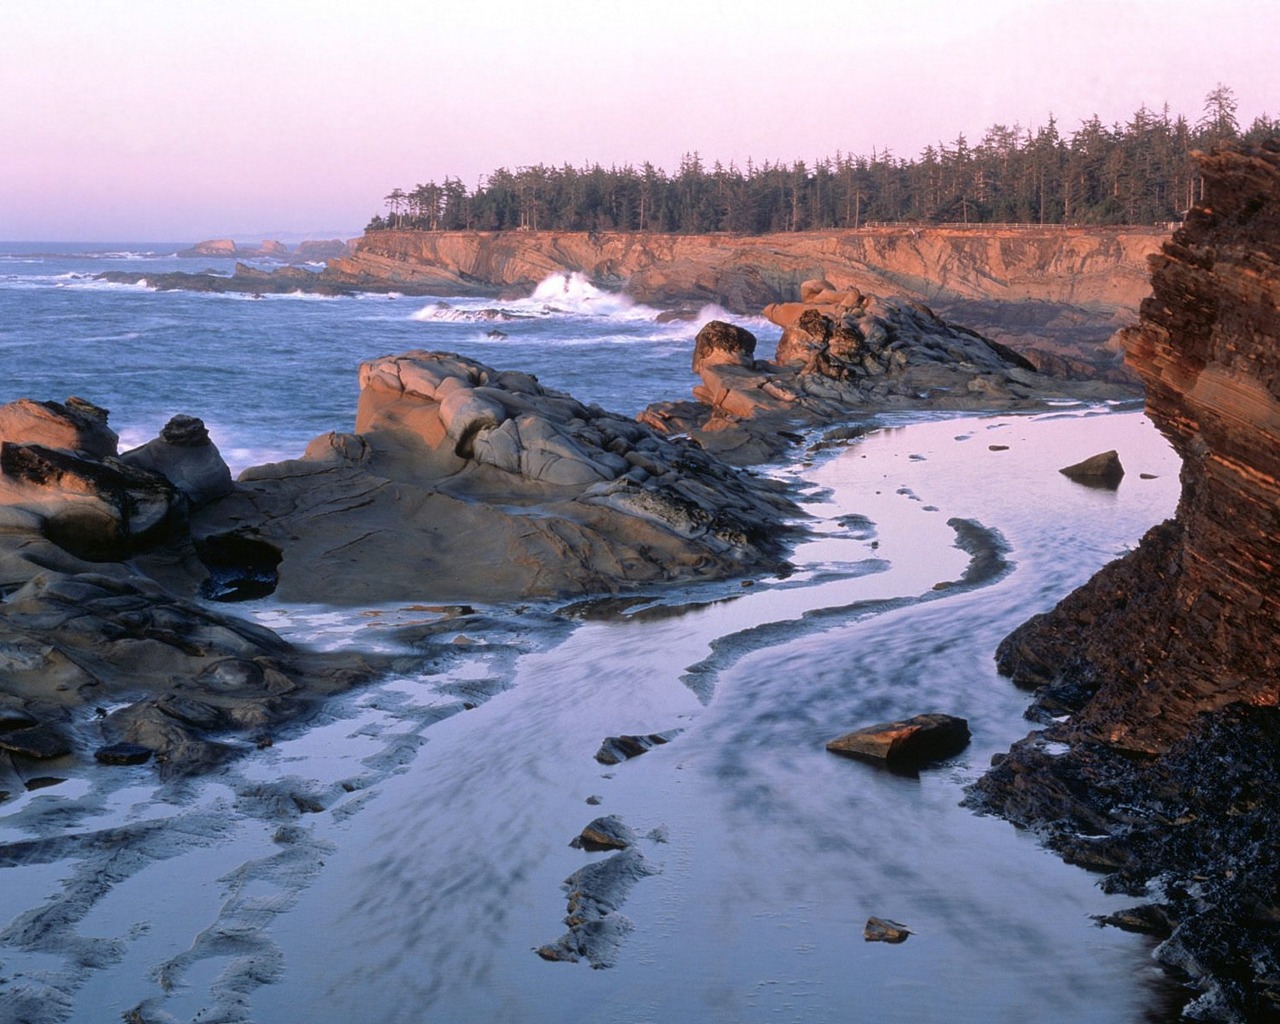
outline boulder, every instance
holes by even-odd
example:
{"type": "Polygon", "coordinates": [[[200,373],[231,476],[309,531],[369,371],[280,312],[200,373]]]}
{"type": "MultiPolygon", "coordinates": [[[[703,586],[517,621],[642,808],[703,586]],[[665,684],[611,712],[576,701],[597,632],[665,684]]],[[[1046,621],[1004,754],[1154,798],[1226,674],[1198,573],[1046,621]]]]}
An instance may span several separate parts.
{"type": "Polygon", "coordinates": [[[846,756],[910,768],[953,756],[968,746],[971,736],[966,719],[943,714],[923,714],[906,720],[889,722],[858,729],[828,742],[825,749],[846,756]]]}
{"type": "Polygon", "coordinates": [[[232,492],[234,486],[229,468],[209,436],[203,421],[197,418],[180,414],[171,418],[156,439],[122,454],[120,461],[164,476],[184,496],[190,508],[198,508],[232,492]]]}
{"type": "Polygon", "coordinates": [[[753,334],[740,326],[713,319],[703,326],[696,335],[692,366],[695,373],[703,367],[727,363],[747,367],[753,366],[757,340],[753,334]]]}
{"type": "Polygon", "coordinates": [[[1112,450],[1089,457],[1078,463],[1059,469],[1060,473],[1077,482],[1092,486],[1114,489],[1120,484],[1125,472],[1116,450],[1112,450]]]}
{"type": "Polygon", "coordinates": [[[36,516],[46,537],[69,553],[89,561],[111,561],[125,558],[164,539],[177,499],[175,489],[162,476],[113,458],[99,460],[42,445],[0,442],[0,503],[36,516]]]}
{"type": "Polygon", "coordinates": [[[234,492],[193,514],[196,540],[230,532],[270,546],[280,555],[278,596],[286,600],[358,601],[511,599],[608,591],[640,583],[685,578],[712,579],[779,565],[794,509],[777,484],[735,470],[687,441],[672,441],[638,423],[545,388],[526,373],[502,372],[449,353],[412,352],[363,364],[355,434],[331,434],[313,441],[302,459],[244,471],[234,492]]]}
{"type": "Polygon", "coordinates": [[[633,830],[622,822],[618,817],[612,815],[595,819],[583,829],[581,833],[571,841],[570,846],[593,852],[609,849],[626,849],[636,843],[636,836],[633,830]]]}
{"type": "Polygon", "coordinates": [[[117,453],[118,435],[107,426],[108,411],[73,395],[65,404],[51,401],[35,401],[23,398],[0,407],[0,442],[31,443],[79,453],[94,458],[113,456],[117,453]]]}
{"type": "Polygon", "coordinates": [[[863,933],[865,941],[876,941],[897,944],[905,941],[911,933],[907,927],[891,920],[873,916],[867,920],[863,933]]]}

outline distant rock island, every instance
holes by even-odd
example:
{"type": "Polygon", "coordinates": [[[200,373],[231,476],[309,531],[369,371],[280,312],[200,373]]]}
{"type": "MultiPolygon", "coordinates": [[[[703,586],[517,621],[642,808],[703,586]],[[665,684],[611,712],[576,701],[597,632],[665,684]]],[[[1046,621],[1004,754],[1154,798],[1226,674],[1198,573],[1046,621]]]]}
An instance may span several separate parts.
{"type": "Polygon", "coordinates": [[[176,255],[183,258],[202,258],[270,259],[285,262],[316,262],[339,258],[350,254],[350,244],[340,239],[318,240],[305,240],[299,243],[296,250],[290,250],[284,243],[274,240],[263,240],[258,246],[242,246],[230,239],[213,239],[200,242],[188,248],[179,250],[176,255]]]}

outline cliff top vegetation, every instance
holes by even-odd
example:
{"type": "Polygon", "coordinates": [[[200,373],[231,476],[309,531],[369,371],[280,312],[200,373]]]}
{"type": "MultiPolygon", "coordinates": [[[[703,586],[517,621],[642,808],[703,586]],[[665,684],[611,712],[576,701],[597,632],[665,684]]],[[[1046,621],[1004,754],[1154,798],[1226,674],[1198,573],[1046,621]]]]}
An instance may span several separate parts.
{"type": "Polygon", "coordinates": [[[648,231],[697,234],[719,232],[758,234],[790,231],[857,228],[877,223],[1151,224],[1177,221],[1199,196],[1202,180],[1190,153],[1226,142],[1255,142],[1280,134],[1280,119],[1261,114],[1246,130],[1237,123],[1237,98],[1229,86],[1219,85],[1206,96],[1199,120],[1142,107],[1124,124],[1103,125],[1095,114],[1065,137],[1053,116],[1036,129],[995,124],[973,145],[962,132],[953,142],[927,146],[915,159],[899,158],[886,149],[867,156],[838,153],[813,162],[706,165],[697,152],[686,154],[674,175],[654,166],[533,166],[494,170],[471,191],[456,176],[392,191],[385,198],[387,212],[373,217],[366,230],[487,230],[648,231]]]}

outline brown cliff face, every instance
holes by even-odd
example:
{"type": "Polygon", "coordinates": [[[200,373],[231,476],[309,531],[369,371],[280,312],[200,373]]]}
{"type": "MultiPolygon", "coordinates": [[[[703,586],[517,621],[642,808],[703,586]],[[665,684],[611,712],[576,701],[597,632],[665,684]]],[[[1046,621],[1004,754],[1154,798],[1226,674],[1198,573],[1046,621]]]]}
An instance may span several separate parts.
{"type": "Polygon", "coordinates": [[[349,258],[331,261],[329,273],[342,279],[392,281],[456,294],[532,285],[557,272],[579,271],[599,286],[623,290],[640,302],[661,304],[715,300],[735,312],[753,313],[768,303],[793,299],[803,281],[822,276],[840,291],[852,288],[926,301],[951,300],[1045,301],[1095,310],[1135,309],[1148,288],[1145,260],[1166,237],[1165,232],[1146,228],[895,228],[753,236],[620,233],[379,231],[365,234],[349,258]]]}
{"type": "Polygon", "coordinates": [[[1143,302],[1141,324],[1125,333],[1129,360],[1147,386],[1147,413],[1184,459],[1183,492],[1174,524],[1157,535],[1164,552],[1158,594],[1139,615],[1123,606],[1142,597],[1131,592],[1115,595],[1114,615],[1104,627],[1087,621],[1104,591],[1106,572],[1047,618],[1034,619],[1007,641],[1001,663],[1025,682],[1045,682],[1055,671],[1035,657],[1039,635],[1079,632],[1078,675],[1096,678],[1102,688],[1077,718],[1075,727],[1109,743],[1147,752],[1159,751],[1184,733],[1193,714],[1236,700],[1275,705],[1280,694],[1280,650],[1274,643],[1280,621],[1280,330],[1276,307],[1280,299],[1280,156],[1270,149],[1247,154],[1228,152],[1203,159],[1207,199],[1152,262],[1152,295],[1143,302]],[[1139,646],[1148,651],[1140,660],[1127,660],[1139,646]]]}
{"type": "Polygon", "coordinates": [[[1112,564],[1049,612],[1027,622],[1003,642],[996,656],[1001,670],[1022,685],[1038,688],[1032,714],[1049,726],[1018,744],[973,790],[973,803],[1040,830],[1065,858],[1111,872],[1103,887],[1160,900],[1114,922],[1166,937],[1156,956],[1194,978],[1205,991],[1194,1007],[1198,1020],[1271,1020],[1280,1015],[1280,989],[1273,981],[1280,954],[1280,585],[1280,161],[1280,140],[1249,151],[1228,150],[1200,158],[1206,199],[1152,261],[1152,295],[1142,303],[1141,323],[1126,333],[1129,360],[1147,385],[1147,414],[1183,456],[1182,494],[1175,518],[1151,530],[1135,552],[1112,564]],[[1071,745],[1065,755],[1047,755],[1046,738],[1071,745]]]}

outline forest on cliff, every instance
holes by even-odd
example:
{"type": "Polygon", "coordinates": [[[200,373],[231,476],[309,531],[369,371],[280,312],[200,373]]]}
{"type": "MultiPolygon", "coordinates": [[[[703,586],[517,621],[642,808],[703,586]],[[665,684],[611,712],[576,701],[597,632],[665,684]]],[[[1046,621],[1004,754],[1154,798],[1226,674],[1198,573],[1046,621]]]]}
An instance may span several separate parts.
{"type": "Polygon", "coordinates": [[[882,223],[1154,224],[1179,220],[1198,197],[1202,182],[1190,153],[1227,142],[1255,142],[1280,135],[1280,121],[1263,114],[1244,130],[1237,121],[1238,103],[1231,88],[1221,84],[1208,94],[1198,121],[1140,107],[1125,124],[1104,125],[1095,114],[1069,136],[1062,135],[1053,117],[1037,129],[993,124],[973,146],[962,133],[953,142],[930,145],[915,159],[898,158],[886,148],[867,157],[839,153],[813,162],[706,165],[696,152],[686,155],[674,175],[653,166],[533,166],[495,170],[470,190],[456,176],[394,190],[386,196],[387,213],[374,216],[366,229],[620,231],[764,233],[857,228],[882,223]]]}

